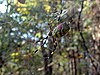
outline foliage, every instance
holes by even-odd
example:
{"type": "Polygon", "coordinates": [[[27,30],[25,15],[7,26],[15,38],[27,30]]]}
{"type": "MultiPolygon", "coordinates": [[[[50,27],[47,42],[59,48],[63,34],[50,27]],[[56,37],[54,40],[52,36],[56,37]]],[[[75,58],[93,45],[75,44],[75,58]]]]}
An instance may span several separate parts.
{"type": "Polygon", "coordinates": [[[97,72],[100,72],[99,70],[100,66],[98,68],[97,66],[99,62],[100,64],[99,56],[100,58],[99,52],[100,54],[100,32],[99,28],[100,28],[99,22],[100,18],[100,12],[99,7],[100,3],[99,0],[92,1],[90,0],[86,0],[84,1],[84,5],[80,20],[78,18],[78,14],[79,14],[82,1],[78,0],[69,1],[63,0],[13,0],[4,0],[0,1],[1,4],[5,2],[6,2],[6,4],[7,8],[5,13],[0,13],[0,64],[0,74],[3,75],[11,75],[9,74],[18,75],[47,75],[46,72],[46,68],[50,67],[53,68],[51,72],[52,72],[52,75],[66,75],[66,73],[69,75],[76,75],[75,71],[73,73],[75,62],[76,61],[77,70],[77,75],[82,75],[85,74],[85,75],[94,74],[96,75],[97,72]],[[60,38],[52,38],[52,36],[48,36],[49,31],[50,32],[51,31],[61,23],[66,22],[67,22],[71,29],[67,34],[60,38]],[[89,49],[89,53],[85,51],[85,46],[89,49]],[[53,50],[55,42],[56,42],[57,46],[56,45],[56,50],[53,50]],[[83,38],[81,38],[80,33],[81,31],[82,33],[83,38]],[[46,65],[46,63],[45,59],[48,60],[48,64],[46,65]],[[97,69],[95,71],[94,68],[96,65],[97,69]],[[80,24],[78,28],[78,21],[79,21],[80,24]],[[91,62],[92,59],[95,62],[91,62]],[[47,39],[46,36],[47,36],[49,37],[47,39]],[[80,31],[79,32],[79,27],[80,29],[80,31]],[[46,66],[48,67],[44,67],[44,66],[46,66]]]}

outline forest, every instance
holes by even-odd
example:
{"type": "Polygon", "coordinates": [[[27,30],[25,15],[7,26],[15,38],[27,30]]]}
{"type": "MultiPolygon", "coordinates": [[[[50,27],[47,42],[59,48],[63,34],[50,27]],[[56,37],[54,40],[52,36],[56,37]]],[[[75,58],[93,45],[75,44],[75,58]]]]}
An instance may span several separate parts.
{"type": "Polygon", "coordinates": [[[0,0],[0,75],[100,75],[100,0],[0,0]]]}

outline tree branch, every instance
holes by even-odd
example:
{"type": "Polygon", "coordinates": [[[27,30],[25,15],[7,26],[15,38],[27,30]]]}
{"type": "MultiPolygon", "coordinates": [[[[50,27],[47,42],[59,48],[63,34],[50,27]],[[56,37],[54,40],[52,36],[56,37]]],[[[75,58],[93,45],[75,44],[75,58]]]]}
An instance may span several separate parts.
{"type": "Polygon", "coordinates": [[[81,9],[78,16],[78,24],[77,22],[78,30],[79,32],[81,37],[84,48],[85,52],[86,50],[85,55],[87,55],[88,54],[92,64],[96,71],[96,69],[97,69],[93,62],[94,61],[92,56],[91,58],[91,56],[89,53],[88,48],[86,45],[85,40],[83,36],[83,34],[80,29],[80,23],[81,15],[83,8],[84,4],[84,0],[82,0],[81,9]]]}

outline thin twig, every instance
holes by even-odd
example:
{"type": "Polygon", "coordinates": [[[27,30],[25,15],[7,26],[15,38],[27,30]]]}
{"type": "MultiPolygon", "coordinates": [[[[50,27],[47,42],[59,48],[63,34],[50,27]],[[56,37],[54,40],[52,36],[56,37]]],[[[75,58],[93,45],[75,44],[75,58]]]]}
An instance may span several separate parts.
{"type": "Polygon", "coordinates": [[[78,30],[82,39],[83,44],[84,48],[84,50],[87,52],[84,54],[88,55],[86,54],[89,54],[89,56],[90,59],[92,64],[96,71],[96,69],[97,69],[95,65],[93,63],[94,59],[93,61],[93,57],[91,57],[91,55],[89,53],[88,48],[86,45],[85,40],[82,33],[80,29],[80,22],[82,10],[83,10],[84,0],[82,0],[81,10],[80,10],[78,18],[78,22],[77,27],[78,25],[78,30]]]}

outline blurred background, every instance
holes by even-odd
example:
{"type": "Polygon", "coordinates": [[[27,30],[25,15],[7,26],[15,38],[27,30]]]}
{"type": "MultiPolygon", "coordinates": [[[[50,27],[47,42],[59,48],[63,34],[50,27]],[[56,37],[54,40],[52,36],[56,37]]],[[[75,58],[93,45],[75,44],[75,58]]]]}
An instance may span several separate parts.
{"type": "Polygon", "coordinates": [[[100,0],[0,0],[0,75],[100,75],[100,0]],[[59,38],[53,38],[52,36],[48,36],[48,33],[54,29],[59,24],[63,22],[65,22],[69,24],[70,28],[69,32],[65,35],[59,38]],[[56,43],[56,49],[54,49],[55,41],[56,43]]]}

